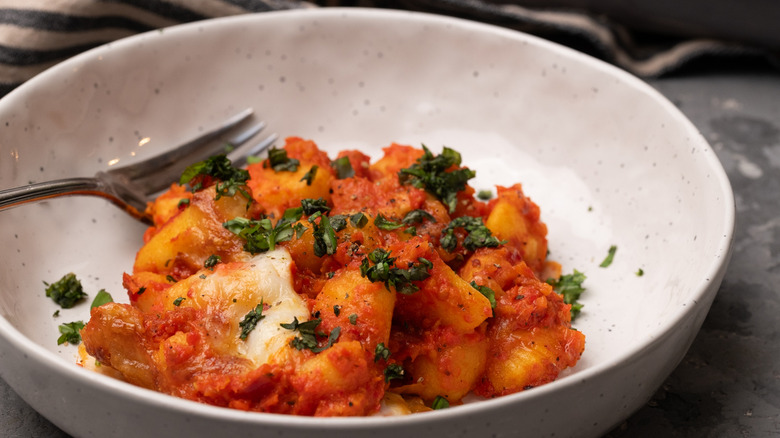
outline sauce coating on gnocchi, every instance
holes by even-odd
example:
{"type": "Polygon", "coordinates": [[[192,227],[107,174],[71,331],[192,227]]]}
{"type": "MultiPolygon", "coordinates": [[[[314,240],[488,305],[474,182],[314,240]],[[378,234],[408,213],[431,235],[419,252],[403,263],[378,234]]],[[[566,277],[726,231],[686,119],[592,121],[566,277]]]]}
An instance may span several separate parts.
{"type": "Polygon", "coordinates": [[[391,144],[376,163],[359,151],[344,151],[332,158],[310,141],[290,136],[282,149],[273,149],[266,159],[235,170],[222,155],[190,167],[184,178],[148,205],[154,223],[146,232],[131,273],[123,275],[130,304],[109,303],[94,308],[82,333],[83,351],[113,375],[140,386],[203,403],[253,411],[315,416],[357,416],[411,413],[460,404],[467,394],[490,398],[525,390],[554,380],[562,370],[575,365],[584,351],[585,335],[571,328],[570,307],[545,279],[560,277],[560,266],[547,260],[547,230],[538,207],[523,192],[520,184],[497,188],[494,198],[481,202],[468,182],[475,173],[462,165],[459,153],[446,148],[437,156],[427,149],[391,144]]]}

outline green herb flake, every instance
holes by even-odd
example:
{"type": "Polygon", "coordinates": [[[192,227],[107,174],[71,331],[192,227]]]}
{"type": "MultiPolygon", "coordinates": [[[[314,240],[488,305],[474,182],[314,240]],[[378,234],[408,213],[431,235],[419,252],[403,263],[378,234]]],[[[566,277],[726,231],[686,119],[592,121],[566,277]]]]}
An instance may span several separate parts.
{"type": "Polygon", "coordinates": [[[364,226],[368,224],[368,218],[364,213],[360,212],[354,214],[349,217],[350,221],[351,224],[355,227],[359,229],[363,228],[364,226]]]}
{"type": "Polygon", "coordinates": [[[405,376],[405,371],[401,365],[396,363],[392,363],[387,366],[384,370],[384,374],[385,382],[389,382],[391,380],[397,379],[401,379],[405,376]]]}
{"type": "Polygon", "coordinates": [[[269,150],[268,157],[269,165],[276,172],[285,171],[296,172],[300,163],[298,159],[289,158],[286,150],[273,147],[269,150]]]}
{"type": "Polygon", "coordinates": [[[276,243],[290,240],[295,233],[292,227],[291,222],[283,218],[274,227],[269,218],[265,218],[258,220],[252,220],[241,217],[237,217],[224,223],[223,227],[242,238],[245,242],[243,249],[253,254],[266,252],[275,249],[276,243]]]}
{"type": "Polygon", "coordinates": [[[487,201],[493,198],[493,194],[492,191],[488,190],[480,190],[477,194],[477,198],[482,201],[487,201]]]}
{"type": "Polygon", "coordinates": [[[636,271],[635,275],[639,277],[640,277],[644,275],[644,270],[641,268],[640,268],[636,271]]]}
{"type": "Polygon", "coordinates": [[[53,314],[52,316],[56,318],[60,316],[60,310],[56,310],[53,314]]]}
{"type": "Polygon", "coordinates": [[[317,223],[316,218],[310,217],[309,219],[313,229],[314,244],[313,245],[314,254],[318,257],[322,257],[326,255],[332,255],[336,253],[338,242],[333,228],[328,217],[321,215],[317,215],[320,219],[317,223]]]}
{"type": "Polygon", "coordinates": [[[392,221],[386,218],[380,213],[374,218],[374,223],[376,227],[383,230],[390,231],[400,228],[404,226],[403,224],[398,222],[392,221]]]}
{"type": "Polygon", "coordinates": [[[312,165],[312,166],[308,172],[302,177],[300,181],[305,181],[307,186],[311,186],[312,183],[316,175],[318,169],[318,165],[312,165]]]}
{"type": "Polygon", "coordinates": [[[323,214],[327,214],[331,209],[324,198],[312,199],[309,198],[301,200],[301,204],[302,210],[305,215],[310,216],[314,215],[317,213],[323,214]]]}
{"type": "Polygon", "coordinates": [[[337,175],[337,179],[343,179],[353,177],[355,173],[350,161],[348,157],[344,156],[333,161],[330,165],[335,169],[337,175]]]}
{"type": "Polygon", "coordinates": [[[140,287],[136,293],[137,295],[141,295],[146,291],[146,287],[140,287]]]}
{"type": "Polygon", "coordinates": [[[358,315],[354,313],[348,316],[348,321],[349,319],[350,324],[355,325],[357,324],[357,321],[358,315]]]}
{"type": "Polygon", "coordinates": [[[408,225],[417,225],[422,224],[426,219],[434,223],[436,222],[435,217],[426,211],[421,209],[416,209],[407,213],[402,220],[402,223],[408,225]]]}
{"type": "Polygon", "coordinates": [[[177,207],[178,208],[180,209],[190,205],[191,201],[189,198],[183,198],[178,202],[177,207]]]}
{"type": "MultiPolygon", "coordinates": [[[[178,184],[182,185],[190,183],[197,177],[201,175],[213,177],[221,181],[215,185],[216,193],[216,200],[218,200],[223,196],[227,196],[231,197],[238,193],[251,202],[251,196],[243,188],[249,178],[249,174],[247,170],[234,167],[231,161],[223,154],[213,156],[207,159],[189,166],[182,174],[178,184]]],[[[202,185],[198,181],[196,185],[192,187],[193,191],[199,190],[202,185]]]]}
{"type": "Polygon", "coordinates": [[[315,353],[319,353],[331,347],[333,343],[337,340],[340,334],[341,328],[337,327],[332,330],[326,343],[321,347],[317,347],[317,342],[315,330],[320,324],[322,320],[319,318],[300,323],[295,316],[293,322],[279,325],[285,329],[298,331],[299,335],[291,341],[291,346],[299,350],[308,349],[315,353]]]}
{"type": "Polygon", "coordinates": [[[245,315],[243,319],[239,322],[239,326],[241,330],[239,337],[242,340],[246,340],[252,330],[253,331],[256,327],[256,326],[261,320],[265,318],[265,315],[262,315],[263,307],[262,301],[256,307],[245,315]]]}
{"type": "Polygon", "coordinates": [[[586,289],[581,285],[586,279],[585,275],[575,269],[572,274],[562,275],[557,281],[553,279],[548,279],[547,282],[552,285],[555,291],[556,292],[563,296],[563,299],[566,304],[571,304],[571,320],[573,321],[581,311],[583,305],[578,302],[579,297],[586,289]]]}
{"type": "Polygon", "coordinates": [[[438,395],[437,395],[435,399],[433,401],[431,405],[432,410],[436,410],[445,409],[450,407],[450,403],[449,402],[445,397],[438,395]]]}
{"type": "Polygon", "coordinates": [[[381,248],[377,248],[361,261],[360,274],[372,282],[383,282],[388,289],[395,288],[397,292],[404,294],[412,294],[419,290],[419,287],[412,283],[415,281],[421,281],[426,279],[431,276],[428,271],[433,267],[433,263],[424,258],[418,258],[417,263],[410,263],[406,269],[399,268],[394,265],[396,259],[390,256],[390,252],[381,248]]]}
{"type": "Polygon", "coordinates": [[[491,305],[491,309],[495,309],[496,306],[495,293],[492,289],[486,286],[481,285],[477,285],[475,281],[471,281],[470,285],[478,291],[488,299],[491,305]]]}
{"type": "Polygon", "coordinates": [[[389,357],[391,353],[389,349],[383,344],[385,343],[380,343],[376,345],[375,351],[374,362],[378,362],[380,360],[387,360],[389,357]]]}
{"type": "Polygon", "coordinates": [[[92,302],[90,309],[101,306],[105,304],[113,302],[113,298],[105,289],[101,289],[96,295],[92,302]]]}
{"type": "Polygon", "coordinates": [[[475,172],[467,168],[457,168],[450,171],[451,167],[461,166],[461,155],[452,149],[445,147],[440,155],[434,156],[427,147],[423,145],[424,154],[412,166],[399,170],[399,183],[404,184],[409,184],[417,188],[423,189],[435,196],[447,206],[450,214],[456,210],[457,194],[466,188],[468,180],[476,176],[475,172]]]}
{"type": "Polygon", "coordinates": [[[177,307],[179,307],[181,304],[186,298],[182,297],[178,297],[173,301],[173,305],[177,307]]]}
{"type": "Polygon", "coordinates": [[[612,263],[618,246],[612,245],[609,249],[606,257],[599,266],[603,268],[610,266],[612,263]]]}
{"type": "Polygon", "coordinates": [[[453,252],[457,247],[457,238],[454,233],[456,228],[463,228],[468,234],[464,239],[462,244],[465,249],[469,251],[474,251],[479,248],[486,247],[497,247],[506,242],[499,241],[484,224],[481,217],[460,216],[452,220],[442,232],[440,239],[440,246],[449,252],[453,252]]]}
{"type": "Polygon", "coordinates": [[[335,316],[339,316],[341,310],[341,306],[339,305],[334,305],[333,307],[333,311],[335,316]]]}
{"type": "Polygon", "coordinates": [[[68,273],[59,280],[51,284],[44,282],[46,287],[45,294],[64,309],[72,308],[77,303],[88,296],[84,291],[81,283],[77,278],[74,273],[68,273]]]}
{"type": "Polygon", "coordinates": [[[177,281],[173,276],[169,274],[170,275],[166,275],[166,280],[171,283],[176,283],[177,281]]]}
{"type": "Polygon", "coordinates": [[[77,345],[81,342],[81,338],[80,331],[84,328],[85,324],[83,321],[76,321],[72,322],[59,325],[58,329],[61,334],[57,340],[57,345],[61,345],[65,343],[73,345],[77,345]]]}
{"type": "Polygon", "coordinates": [[[215,266],[219,263],[221,262],[221,258],[219,255],[213,254],[206,259],[204,263],[204,267],[213,271],[215,266]]]}

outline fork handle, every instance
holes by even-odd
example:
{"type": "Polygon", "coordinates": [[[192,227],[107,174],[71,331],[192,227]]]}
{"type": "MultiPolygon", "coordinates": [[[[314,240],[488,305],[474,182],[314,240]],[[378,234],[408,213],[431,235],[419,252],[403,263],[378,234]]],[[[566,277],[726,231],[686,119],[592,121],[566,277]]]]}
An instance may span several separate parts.
{"type": "Polygon", "coordinates": [[[119,200],[116,196],[109,192],[105,183],[98,178],[80,177],[63,179],[31,184],[24,186],[0,190],[0,211],[29,203],[62,196],[81,195],[89,195],[102,197],[111,201],[126,210],[131,214],[139,218],[143,218],[143,213],[119,200]]]}

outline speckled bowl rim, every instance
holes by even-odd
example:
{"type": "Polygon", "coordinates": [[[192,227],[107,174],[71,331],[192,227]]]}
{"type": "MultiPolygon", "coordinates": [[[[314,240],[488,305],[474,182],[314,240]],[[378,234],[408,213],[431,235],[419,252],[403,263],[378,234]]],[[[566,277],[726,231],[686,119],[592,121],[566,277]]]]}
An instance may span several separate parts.
{"type": "MultiPolygon", "coordinates": [[[[713,259],[707,270],[707,275],[695,292],[690,294],[692,305],[677,309],[676,313],[655,329],[650,341],[629,349],[623,354],[532,390],[437,411],[399,417],[357,417],[315,418],[241,411],[213,406],[177,398],[131,385],[127,383],[65,364],[52,353],[28,339],[4,318],[0,316],[0,335],[21,352],[53,371],[86,386],[114,391],[120,396],[134,399],[165,410],[173,410],[202,417],[261,425],[294,426],[298,429],[314,431],[325,429],[333,430],[358,426],[369,426],[377,428],[390,428],[401,425],[421,425],[433,418],[445,419],[488,411],[498,406],[513,404],[545,394],[567,390],[642,355],[668,338],[675,328],[683,324],[698,304],[705,303],[708,307],[717,290],[712,290],[710,283],[720,284],[731,255],[735,223],[735,209],[734,196],[727,175],[714,153],[706,153],[707,160],[722,197],[726,210],[721,212],[724,226],[718,247],[719,257],[713,259]]],[[[529,41],[538,46],[599,70],[645,93],[683,124],[693,138],[699,138],[701,147],[710,152],[711,148],[691,122],[670,102],[648,84],[620,69],[581,53],[537,37],[503,28],[462,19],[415,12],[353,8],[325,8],[317,9],[278,11],[218,18],[173,26],[165,29],[165,33],[191,32],[196,28],[230,21],[237,23],[270,20],[281,14],[318,14],[323,18],[347,14],[354,17],[373,17],[380,16],[449,23],[465,30],[494,33],[512,39],[529,41]]],[[[22,88],[34,87],[82,63],[89,62],[98,51],[117,50],[147,40],[156,30],[115,41],[80,54],[43,72],[6,96],[3,101],[13,100],[22,88]]]]}

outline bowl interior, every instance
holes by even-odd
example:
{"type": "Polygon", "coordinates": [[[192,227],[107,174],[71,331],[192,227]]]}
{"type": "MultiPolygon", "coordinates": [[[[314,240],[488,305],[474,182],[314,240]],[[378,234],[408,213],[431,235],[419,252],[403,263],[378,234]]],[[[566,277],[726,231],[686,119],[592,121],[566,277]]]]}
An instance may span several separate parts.
{"type": "MultiPolygon", "coordinates": [[[[0,101],[0,188],[67,176],[88,176],[112,166],[151,156],[248,106],[276,133],[313,139],[328,152],[357,147],[377,158],[392,141],[439,150],[445,145],[461,152],[465,163],[478,172],[472,185],[478,190],[522,181],[525,192],[540,206],[549,230],[550,258],[561,262],[565,274],[577,269],[587,275],[584,310],[573,325],[587,335],[587,348],[580,364],[563,381],[585,374],[606,372],[662,335],[700,303],[708,306],[714,292],[708,285],[726,260],[733,223],[733,202],[728,182],[712,150],[682,114],[641,81],[594,60],[529,36],[472,23],[418,14],[335,10],[311,12],[283,12],[216,20],[152,32],[90,51],[38,76],[0,101]],[[598,267],[612,244],[618,247],[612,266],[598,267]]],[[[55,355],[65,368],[74,362],[75,348],[56,345],[58,324],[88,317],[88,305],[61,311],[45,297],[43,281],[53,282],[69,271],[76,273],[91,296],[104,287],[119,301],[127,300],[121,286],[122,272],[130,270],[145,227],[101,199],[65,198],[0,212],[0,240],[5,262],[0,267],[0,314],[22,335],[55,355]]]]}

